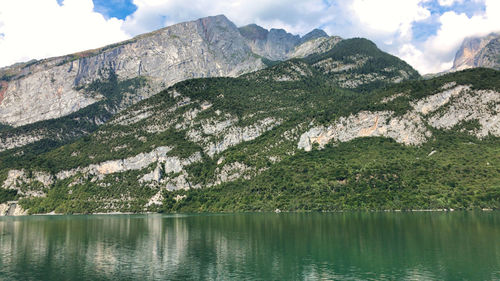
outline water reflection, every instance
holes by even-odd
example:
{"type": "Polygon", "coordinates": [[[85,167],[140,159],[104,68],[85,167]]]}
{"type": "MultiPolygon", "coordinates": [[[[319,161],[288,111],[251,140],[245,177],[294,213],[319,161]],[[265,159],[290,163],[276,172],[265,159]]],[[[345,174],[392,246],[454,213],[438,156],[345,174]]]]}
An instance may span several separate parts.
{"type": "Polygon", "coordinates": [[[12,280],[107,279],[180,280],[250,280],[255,279],[278,280],[316,280],[320,279],[373,280],[395,279],[414,280],[428,279],[441,280],[489,280],[500,279],[500,213],[455,212],[451,213],[369,213],[307,214],[253,214],[174,216],[148,215],[88,216],[50,216],[0,219],[0,279],[12,280]]]}

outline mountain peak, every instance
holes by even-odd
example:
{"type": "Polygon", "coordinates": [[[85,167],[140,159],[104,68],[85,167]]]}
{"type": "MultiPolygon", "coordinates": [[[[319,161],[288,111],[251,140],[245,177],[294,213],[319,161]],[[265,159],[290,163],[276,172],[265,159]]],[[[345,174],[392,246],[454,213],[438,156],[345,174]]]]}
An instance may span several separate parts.
{"type": "Polygon", "coordinates": [[[482,37],[469,37],[465,38],[455,56],[452,70],[461,70],[476,67],[486,67],[500,69],[500,33],[491,33],[482,37]]]}
{"type": "Polygon", "coordinates": [[[323,30],[319,29],[315,29],[306,34],[301,38],[301,42],[305,42],[319,38],[325,37],[329,37],[327,33],[323,30]]]}
{"type": "Polygon", "coordinates": [[[295,48],[308,41],[324,37],[328,37],[327,33],[319,29],[315,29],[303,36],[292,34],[281,28],[272,28],[268,30],[256,24],[250,24],[239,28],[240,34],[246,39],[247,43],[255,54],[256,54],[271,60],[284,60],[290,58],[294,52],[295,48]]]}
{"type": "Polygon", "coordinates": [[[250,40],[266,40],[269,32],[268,30],[256,24],[250,24],[239,28],[240,32],[242,36],[250,40]]]}

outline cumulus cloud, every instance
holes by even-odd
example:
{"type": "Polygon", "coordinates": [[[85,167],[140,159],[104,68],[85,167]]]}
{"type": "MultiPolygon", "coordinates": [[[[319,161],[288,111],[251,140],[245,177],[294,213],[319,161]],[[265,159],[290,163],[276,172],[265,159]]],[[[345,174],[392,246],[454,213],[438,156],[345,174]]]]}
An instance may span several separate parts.
{"type": "Polygon", "coordinates": [[[443,13],[439,18],[440,27],[435,35],[431,36],[422,43],[415,43],[412,48],[403,45],[397,54],[409,62],[423,73],[433,73],[443,71],[449,69],[452,65],[455,53],[462,43],[464,38],[476,36],[483,36],[492,32],[496,32],[500,31],[500,1],[496,0],[486,0],[484,3],[485,7],[484,11],[470,17],[463,13],[457,13],[450,11],[443,13]]]}
{"type": "Polygon", "coordinates": [[[0,5],[0,50],[0,66],[10,65],[16,62],[61,55],[99,47],[111,43],[126,39],[131,37],[121,29],[123,22],[115,18],[106,19],[99,13],[93,12],[93,0],[64,0],[60,5],[54,0],[37,0],[33,1],[23,0],[1,0],[0,5]]]}
{"type": "Polygon", "coordinates": [[[360,26],[366,32],[390,36],[402,37],[407,39],[411,39],[411,31],[412,23],[426,19],[430,16],[430,11],[422,5],[423,0],[408,0],[404,1],[398,0],[354,0],[351,7],[359,22],[364,28],[360,26]]]}

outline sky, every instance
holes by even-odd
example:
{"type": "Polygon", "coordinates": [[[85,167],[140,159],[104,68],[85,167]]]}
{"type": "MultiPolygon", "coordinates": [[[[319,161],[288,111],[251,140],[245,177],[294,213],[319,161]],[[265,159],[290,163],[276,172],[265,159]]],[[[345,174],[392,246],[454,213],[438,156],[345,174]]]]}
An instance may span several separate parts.
{"type": "Polygon", "coordinates": [[[315,28],[321,28],[331,35],[337,35],[344,38],[363,37],[372,40],[383,50],[404,59],[422,74],[439,72],[451,68],[455,53],[465,37],[483,36],[500,30],[500,0],[272,0],[199,0],[195,1],[187,0],[0,0],[0,67],[19,62],[62,55],[99,47],[120,41],[176,23],[213,15],[224,14],[238,26],[255,23],[266,28],[283,28],[291,33],[303,35],[315,28]]]}

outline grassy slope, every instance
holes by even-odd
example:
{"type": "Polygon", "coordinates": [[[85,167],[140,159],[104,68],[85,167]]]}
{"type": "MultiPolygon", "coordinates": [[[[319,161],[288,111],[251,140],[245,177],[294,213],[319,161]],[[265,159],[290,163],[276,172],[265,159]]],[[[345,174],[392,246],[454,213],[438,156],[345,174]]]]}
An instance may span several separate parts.
{"type": "MultiPolygon", "coordinates": [[[[296,210],[393,209],[405,209],[499,207],[500,187],[500,142],[498,138],[491,137],[481,141],[460,132],[458,127],[449,132],[434,131],[432,141],[420,147],[404,146],[383,138],[360,139],[308,153],[296,150],[296,140],[282,142],[282,133],[312,120],[318,123],[329,123],[340,117],[363,110],[392,110],[404,114],[412,100],[436,93],[443,84],[453,81],[480,89],[500,89],[500,72],[486,69],[478,69],[455,73],[429,80],[408,82],[360,93],[339,89],[327,83],[328,78],[310,69],[314,75],[295,81],[276,82],[264,79],[265,73],[286,74],[289,65],[302,60],[293,60],[242,78],[218,78],[189,80],[177,84],[172,88],[194,100],[211,102],[212,108],[200,114],[197,118],[212,118],[216,109],[240,118],[237,125],[244,126],[264,117],[271,116],[282,119],[283,124],[252,141],[242,143],[221,153],[227,163],[238,161],[266,171],[249,181],[242,180],[213,187],[186,191],[166,192],[164,206],[157,211],[215,211],[296,210]],[[401,92],[408,94],[383,105],[377,104],[382,98],[401,92]],[[269,155],[279,155],[283,160],[275,165],[267,160],[269,155]],[[171,199],[178,195],[187,195],[186,199],[178,202],[171,199]],[[255,118],[244,118],[253,114],[255,118]],[[428,156],[435,149],[435,154],[428,156]]],[[[48,171],[54,173],[61,170],[134,155],[160,145],[174,146],[173,154],[187,156],[196,151],[202,151],[200,146],[186,141],[185,130],[176,130],[150,135],[141,130],[151,121],[147,118],[131,126],[106,124],[95,133],[78,141],[39,155],[29,164],[20,156],[0,159],[0,178],[11,167],[48,171]],[[109,148],[129,144],[128,150],[114,152],[109,148]],[[137,141],[136,135],[146,136],[147,142],[137,141]],[[70,156],[75,151],[79,151],[78,156],[70,156]],[[111,137],[123,134],[120,138],[111,137]]],[[[125,196],[134,196],[134,200],[114,207],[123,211],[142,211],[145,203],[156,191],[137,184],[138,171],[109,176],[110,186],[102,187],[90,182],[72,187],[69,195],[69,182],[62,181],[51,187],[47,197],[21,202],[32,212],[94,212],[106,210],[99,201],[104,198],[120,201],[125,196]]],[[[163,121],[179,118],[189,107],[179,108],[170,115],[165,113],[169,107],[179,102],[165,91],[135,105],[115,118],[136,110],[151,107],[157,117],[166,114],[163,121]]],[[[206,156],[204,161],[187,167],[191,181],[205,183],[213,179],[216,161],[206,156]]]]}

